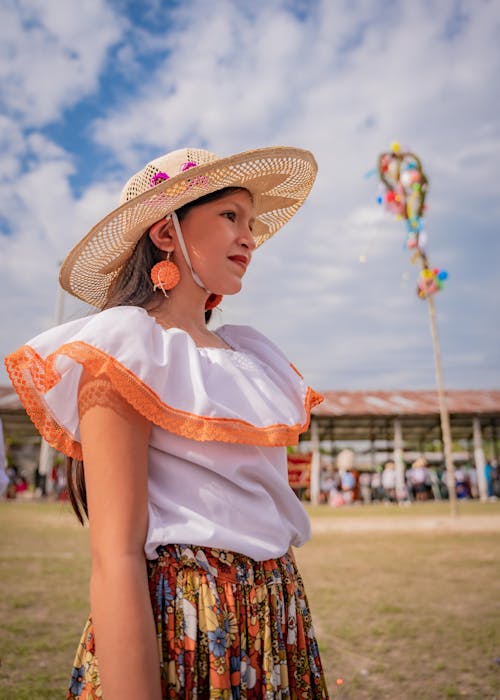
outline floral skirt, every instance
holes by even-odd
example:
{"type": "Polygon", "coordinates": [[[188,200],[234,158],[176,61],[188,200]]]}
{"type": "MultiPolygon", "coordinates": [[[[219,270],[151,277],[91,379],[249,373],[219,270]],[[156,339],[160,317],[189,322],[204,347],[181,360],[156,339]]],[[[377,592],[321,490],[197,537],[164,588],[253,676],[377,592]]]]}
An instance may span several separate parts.
{"type": "MultiPolygon", "coordinates": [[[[160,660],[163,697],[205,700],[298,699],[325,700],[328,696],[302,580],[289,555],[259,563],[244,555],[215,549],[185,545],[168,545],[158,549],[159,559],[147,561],[150,592],[157,633],[160,660]]],[[[72,700],[91,700],[102,697],[92,622],[89,618],[77,651],[67,699],[72,700]]]]}

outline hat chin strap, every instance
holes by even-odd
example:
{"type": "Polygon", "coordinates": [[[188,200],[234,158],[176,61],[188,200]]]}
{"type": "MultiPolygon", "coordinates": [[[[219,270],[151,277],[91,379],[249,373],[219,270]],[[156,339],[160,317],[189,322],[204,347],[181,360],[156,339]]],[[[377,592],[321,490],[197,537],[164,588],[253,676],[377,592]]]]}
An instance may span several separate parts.
{"type": "Polygon", "coordinates": [[[187,249],[176,212],[175,211],[166,216],[166,220],[171,219],[173,223],[177,236],[182,253],[187,266],[190,271],[193,278],[197,285],[204,289],[209,294],[210,294],[209,290],[205,286],[198,275],[193,269],[187,249]]]}

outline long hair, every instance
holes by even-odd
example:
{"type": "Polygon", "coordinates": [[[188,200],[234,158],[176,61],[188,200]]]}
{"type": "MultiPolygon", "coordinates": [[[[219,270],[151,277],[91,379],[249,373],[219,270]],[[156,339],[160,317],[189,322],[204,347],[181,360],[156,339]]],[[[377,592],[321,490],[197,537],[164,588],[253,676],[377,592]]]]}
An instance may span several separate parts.
{"type": "MultiPolygon", "coordinates": [[[[139,240],[129,258],[112,285],[104,309],[120,306],[139,306],[145,308],[157,299],[160,304],[162,292],[158,290],[154,290],[151,282],[150,273],[153,266],[165,257],[163,252],[151,240],[148,229],[139,240]]],[[[83,526],[85,516],[88,520],[88,511],[84,469],[83,461],[66,457],[66,470],[68,494],[73,508],[79,521],[83,526]]],[[[183,206],[176,211],[179,221],[183,220],[190,210],[196,207],[221,198],[230,193],[245,190],[239,187],[228,187],[208,194],[183,206]]],[[[205,322],[208,323],[213,312],[208,309],[205,313],[205,322]]]]}

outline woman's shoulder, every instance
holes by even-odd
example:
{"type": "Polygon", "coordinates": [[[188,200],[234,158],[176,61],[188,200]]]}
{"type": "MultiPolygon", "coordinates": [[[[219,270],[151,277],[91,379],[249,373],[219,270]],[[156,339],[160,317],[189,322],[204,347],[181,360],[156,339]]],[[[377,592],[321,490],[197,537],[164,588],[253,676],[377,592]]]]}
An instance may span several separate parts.
{"type": "Polygon", "coordinates": [[[99,332],[115,334],[121,332],[131,324],[138,322],[143,322],[143,315],[148,316],[146,311],[139,307],[124,306],[120,307],[115,307],[93,313],[73,319],[52,327],[38,334],[27,343],[31,344],[34,342],[43,341],[48,338],[63,338],[78,334],[100,333],[99,332]]]}
{"type": "Polygon", "coordinates": [[[149,385],[157,370],[170,366],[172,351],[181,356],[186,344],[186,338],[176,339],[164,332],[152,317],[141,307],[123,306],[108,309],[61,324],[45,331],[36,336],[5,358],[5,363],[11,379],[21,375],[36,374],[41,377],[40,386],[45,391],[59,383],[62,377],[73,377],[75,389],[78,385],[81,368],[87,369],[93,377],[101,373],[120,377],[125,381],[137,380],[149,385]]]}
{"type": "Polygon", "coordinates": [[[146,332],[150,334],[157,324],[144,308],[136,306],[117,306],[103,310],[78,320],[80,324],[81,331],[89,334],[93,333],[97,335],[101,334],[107,337],[114,337],[122,335],[138,334],[146,332]]]}
{"type": "Polygon", "coordinates": [[[44,331],[26,343],[45,356],[59,347],[73,343],[88,344],[109,353],[113,354],[127,344],[136,348],[153,341],[156,330],[156,323],[144,308],[133,306],[120,306],[101,311],[69,321],[44,331]]]}

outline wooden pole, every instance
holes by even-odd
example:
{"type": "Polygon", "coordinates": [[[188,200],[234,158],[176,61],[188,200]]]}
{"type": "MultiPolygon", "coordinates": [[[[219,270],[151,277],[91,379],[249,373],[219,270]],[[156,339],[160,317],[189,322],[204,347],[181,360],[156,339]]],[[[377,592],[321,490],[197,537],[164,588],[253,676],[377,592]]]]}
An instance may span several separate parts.
{"type": "Polygon", "coordinates": [[[444,386],[438,331],[434,299],[433,295],[429,294],[427,297],[433,346],[440,411],[441,428],[443,440],[450,508],[452,517],[458,517],[458,511],[455,484],[455,477],[452,453],[452,447],[450,423],[444,386]]]}
{"type": "MultiPolygon", "coordinates": [[[[428,181],[423,171],[420,159],[412,152],[399,153],[399,144],[394,143],[391,147],[391,153],[380,154],[378,161],[378,170],[381,181],[393,195],[392,200],[401,204],[400,196],[404,197],[404,210],[407,221],[411,224],[410,230],[416,235],[417,247],[411,262],[420,260],[423,271],[430,269],[425,251],[418,245],[422,227],[417,225],[425,209],[425,201],[428,188],[428,181]],[[407,196],[412,198],[412,205],[406,202],[407,191],[401,182],[401,168],[405,160],[408,164],[408,168],[416,169],[419,174],[417,182],[412,185],[412,193],[407,196]],[[390,164],[396,162],[396,168],[389,168],[390,164]]],[[[451,514],[454,518],[458,515],[457,506],[450,423],[446,400],[442,370],[440,349],[434,300],[432,293],[428,293],[424,295],[428,302],[439,401],[441,426],[443,441],[451,514]]],[[[402,218],[402,212],[398,212],[402,218]]]]}

